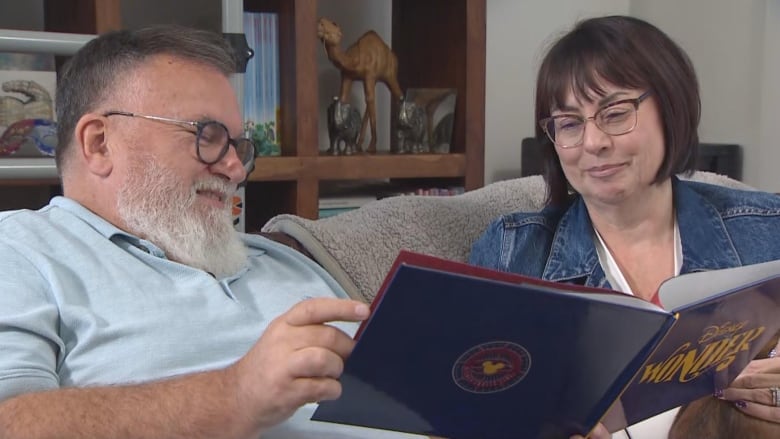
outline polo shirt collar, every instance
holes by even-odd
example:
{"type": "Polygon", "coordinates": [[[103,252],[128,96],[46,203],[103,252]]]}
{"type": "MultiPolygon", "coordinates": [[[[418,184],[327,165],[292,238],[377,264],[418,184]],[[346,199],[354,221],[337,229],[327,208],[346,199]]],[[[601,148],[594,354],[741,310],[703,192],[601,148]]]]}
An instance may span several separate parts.
{"type": "Polygon", "coordinates": [[[111,223],[80,204],[75,200],[62,196],[57,196],[50,201],[50,205],[56,206],[72,214],[88,224],[99,233],[108,239],[118,244],[122,241],[124,241],[148,253],[161,258],[166,258],[164,251],[151,242],[140,238],[117,227],[111,223]]]}

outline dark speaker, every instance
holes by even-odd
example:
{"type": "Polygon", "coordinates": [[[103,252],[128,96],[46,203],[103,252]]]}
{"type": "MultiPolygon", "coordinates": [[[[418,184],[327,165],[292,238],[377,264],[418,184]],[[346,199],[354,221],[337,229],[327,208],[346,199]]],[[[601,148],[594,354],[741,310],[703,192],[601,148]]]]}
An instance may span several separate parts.
{"type": "Polygon", "coordinates": [[[697,169],[724,175],[736,180],[742,180],[742,155],[741,146],[736,144],[701,143],[699,147],[697,163],[697,169]]]}
{"type": "Polygon", "coordinates": [[[535,138],[523,138],[521,144],[521,176],[526,176],[542,174],[543,170],[542,153],[541,147],[538,143],[535,138]]]}

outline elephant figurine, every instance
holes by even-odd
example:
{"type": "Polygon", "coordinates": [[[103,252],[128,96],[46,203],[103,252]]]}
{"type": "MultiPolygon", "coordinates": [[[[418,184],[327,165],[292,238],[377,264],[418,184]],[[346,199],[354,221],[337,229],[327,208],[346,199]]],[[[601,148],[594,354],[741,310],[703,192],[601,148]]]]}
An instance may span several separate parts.
{"type": "Polygon", "coordinates": [[[329,148],[326,152],[333,155],[349,155],[362,151],[357,143],[357,139],[360,132],[361,124],[361,117],[358,110],[348,103],[342,102],[339,97],[333,96],[333,102],[328,106],[327,113],[327,121],[330,144],[329,148]]]}
{"type": "Polygon", "coordinates": [[[396,133],[397,139],[397,153],[425,153],[429,152],[429,148],[427,136],[427,120],[424,108],[412,102],[401,99],[400,101],[396,133]]]}

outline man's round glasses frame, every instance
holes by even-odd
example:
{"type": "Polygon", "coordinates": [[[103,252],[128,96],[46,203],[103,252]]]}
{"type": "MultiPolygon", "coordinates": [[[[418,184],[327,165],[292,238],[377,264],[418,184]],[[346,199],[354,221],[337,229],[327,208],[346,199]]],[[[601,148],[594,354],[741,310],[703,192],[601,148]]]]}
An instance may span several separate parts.
{"type": "Polygon", "coordinates": [[[248,174],[254,169],[255,148],[253,142],[249,139],[243,137],[234,139],[229,136],[229,131],[223,123],[214,120],[198,121],[190,121],[150,115],[146,115],[123,111],[110,111],[103,113],[103,117],[115,116],[117,115],[122,116],[140,118],[158,122],[191,127],[196,128],[194,134],[196,138],[195,142],[197,155],[200,162],[210,165],[218,162],[224,158],[228,151],[230,146],[234,146],[238,157],[248,174]],[[204,150],[210,150],[209,146],[202,146],[201,142],[210,127],[214,127],[222,131],[225,137],[224,144],[218,145],[220,148],[217,154],[209,153],[204,153],[204,150]]]}
{"type": "Polygon", "coordinates": [[[584,139],[585,125],[590,119],[603,132],[612,136],[617,136],[629,133],[635,129],[638,119],[637,114],[640,103],[650,96],[652,92],[648,91],[636,98],[628,99],[623,99],[611,102],[600,108],[591,117],[584,117],[578,114],[560,114],[542,119],[539,123],[542,129],[553,143],[557,146],[564,149],[572,148],[580,146],[584,139]],[[555,128],[557,121],[571,119],[579,123],[578,127],[579,131],[577,134],[578,140],[575,142],[564,143],[556,141],[556,135],[555,128]],[[624,104],[632,104],[629,117],[631,117],[630,123],[621,122],[617,126],[610,125],[609,120],[603,120],[602,115],[609,114],[604,112],[624,104]]]}

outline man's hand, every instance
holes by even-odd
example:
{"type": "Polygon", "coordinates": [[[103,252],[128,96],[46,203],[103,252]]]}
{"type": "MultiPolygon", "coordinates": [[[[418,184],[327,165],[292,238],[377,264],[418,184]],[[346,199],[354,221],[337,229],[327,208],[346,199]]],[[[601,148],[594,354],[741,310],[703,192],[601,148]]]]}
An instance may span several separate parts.
{"type": "MultiPolygon", "coordinates": [[[[587,439],[609,439],[613,436],[608,431],[603,425],[604,424],[599,423],[594,429],[588,437],[587,435],[587,439]]],[[[579,435],[574,435],[569,439],[586,439],[579,435]]]]}
{"type": "Polygon", "coordinates": [[[132,439],[255,438],[265,430],[283,421],[306,402],[335,398],[340,395],[341,387],[337,379],[342,372],[344,359],[352,350],[354,342],[346,333],[323,323],[331,321],[360,321],[368,317],[370,309],[363,303],[337,299],[310,299],[298,304],[271,322],[262,336],[243,358],[228,368],[186,375],[165,380],[134,385],[69,388],[23,394],[0,403],[0,438],[42,438],[54,437],[132,439]]]}
{"type": "Polygon", "coordinates": [[[369,316],[369,308],[365,304],[349,300],[317,298],[303,301],[270,323],[260,339],[246,355],[230,369],[234,374],[239,404],[247,409],[246,416],[251,417],[258,428],[264,430],[290,417],[298,408],[306,403],[338,398],[342,392],[338,379],[343,370],[344,360],[351,352],[354,346],[352,338],[340,330],[324,323],[335,321],[361,321],[369,316]]]}

